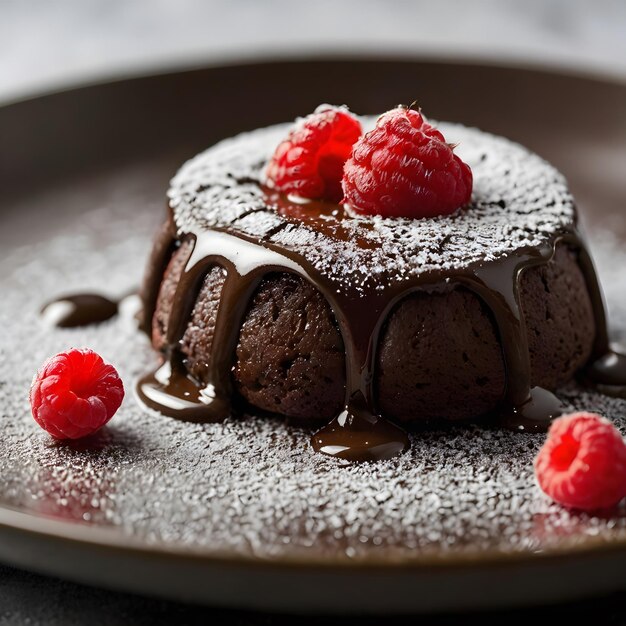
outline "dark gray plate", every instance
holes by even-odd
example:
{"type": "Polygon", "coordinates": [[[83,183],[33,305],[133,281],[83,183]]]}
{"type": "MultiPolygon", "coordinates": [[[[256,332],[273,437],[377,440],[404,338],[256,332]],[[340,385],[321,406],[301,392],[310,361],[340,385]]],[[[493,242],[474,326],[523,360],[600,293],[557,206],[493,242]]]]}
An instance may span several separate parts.
{"type": "MultiPolygon", "coordinates": [[[[35,313],[45,299],[63,291],[88,288],[118,294],[134,286],[140,278],[150,232],[162,216],[167,180],[182,160],[224,136],[304,114],[321,102],[348,103],[357,113],[375,113],[414,99],[433,117],[466,123],[516,139],[545,156],[566,173],[596,242],[604,278],[613,278],[611,266],[623,262],[626,149],[626,86],[604,80],[542,71],[447,63],[365,59],[241,65],[144,78],[84,88],[9,105],[0,109],[0,249],[0,329],[0,559],[20,566],[89,583],[230,607],[329,612],[402,612],[503,606],[572,599],[626,588],[626,517],[622,509],[609,518],[570,515],[544,500],[533,485],[531,461],[542,439],[473,429],[419,436],[410,455],[397,463],[346,469],[310,455],[306,434],[275,420],[250,419],[221,426],[186,425],[139,411],[130,393],[118,416],[97,438],[80,445],[55,445],[31,422],[26,395],[32,372],[47,355],[71,345],[90,344],[118,366],[128,386],[155,358],[125,316],[101,327],[76,331],[44,330],[35,313]]],[[[624,427],[624,403],[569,389],[562,392],[571,405],[600,409],[624,427]]],[[[626,329],[621,284],[614,283],[609,298],[618,331],[626,329]]]]}

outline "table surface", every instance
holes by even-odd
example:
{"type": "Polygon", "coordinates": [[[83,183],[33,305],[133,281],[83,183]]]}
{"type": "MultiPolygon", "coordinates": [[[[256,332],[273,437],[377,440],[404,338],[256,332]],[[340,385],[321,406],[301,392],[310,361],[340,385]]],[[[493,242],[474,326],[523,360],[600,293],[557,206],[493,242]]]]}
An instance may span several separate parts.
{"type": "MultiPolygon", "coordinates": [[[[549,65],[576,71],[591,71],[626,79],[626,3],[622,0],[491,0],[441,0],[434,2],[395,0],[321,0],[311,3],[277,0],[262,2],[251,0],[161,0],[128,2],[124,0],[34,0],[0,0],[0,102],[23,98],[47,90],[123,76],[261,57],[283,58],[330,53],[404,54],[479,59],[504,63],[549,65]]],[[[209,618],[216,624],[292,624],[293,618],[213,610],[96,589],[0,566],[0,624],[91,624],[201,624],[209,618]]],[[[626,594],[566,606],[464,616],[463,624],[525,624],[544,617],[556,621],[580,618],[597,624],[626,625],[626,594]]],[[[459,616],[430,617],[426,623],[455,624],[459,616]]],[[[329,623],[329,618],[298,618],[300,624],[329,623]]],[[[341,619],[345,623],[362,624],[370,620],[341,619]]],[[[393,619],[398,624],[410,619],[393,619]]]]}
{"type": "MultiPolygon", "coordinates": [[[[296,621],[299,626],[316,626],[341,621],[342,626],[371,626],[381,623],[383,618],[351,617],[312,617],[276,616],[212,609],[141,597],[82,586],[5,567],[0,567],[0,626],[7,624],[27,624],[31,626],[69,626],[87,624],[91,626],[154,626],[158,624],[174,624],[181,626],[211,623],[218,626],[292,626],[296,621]]],[[[626,594],[618,594],[599,600],[582,602],[570,605],[525,609],[509,612],[476,613],[468,616],[448,615],[422,617],[392,617],[394,626],[408,626],[417,622],[438,626],[450,626],[461,623],[465,626],[512,626],[536,623],[572,624],[587,623],[602,626],[626,626],[626,594]]]]}

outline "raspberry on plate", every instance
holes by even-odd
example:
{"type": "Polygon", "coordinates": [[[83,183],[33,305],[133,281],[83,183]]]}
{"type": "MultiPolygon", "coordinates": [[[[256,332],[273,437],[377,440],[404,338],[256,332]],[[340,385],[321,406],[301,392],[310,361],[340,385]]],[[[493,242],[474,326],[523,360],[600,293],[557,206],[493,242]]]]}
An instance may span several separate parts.
{"type": "Polygon", "coordinates": [[[320,199],[338,202],[342,196],[341,182],[344,163],[350,155],[353,145],[362,134],[361,123],[344,107],[335,107],[328,105],[321,105],[314,113],[298,121],[290,132],[288,136],[277,148],[269,164],[267,171],[268,182],[276,189],[284,193],[310,199],[320,199]]]}
{"type": "Polygon", "coordinates": [[[77,439],[94,433],[107,423],[118,409],[124,396],[123,384],[116,370],[112,365],[106,364],[98,354],[88,349],[71,349],[48,359],[38,371],[31,386],[29,395],[32,412],[35,421],[53,437],[59,439],[77,439]]]}
{"type": "Polygon", "coordinates": [[[404,107],[398,107],[382,115],[378,120],[374,129],[366,134],[355,143],[351,156],[345,163],[343,181],[344,200],[356,213],[389,217],[424,218],[450,214],[470,201],[473,182],[471,168],[452,152],[454,147],[446,143],[442,133],[426,122],[420,112],[404,107]]]}
{"type": "Polygon", "coordinates": [[[535,460],[535,471],[539,485],[545,493],[557,502],[571,508],[591,511],[612,507],[626,496],[626,445],[620,434],[610,421],[598,415],[590,413],[575,413],[556,419],[549,430],[547,439],[535,460]]]}

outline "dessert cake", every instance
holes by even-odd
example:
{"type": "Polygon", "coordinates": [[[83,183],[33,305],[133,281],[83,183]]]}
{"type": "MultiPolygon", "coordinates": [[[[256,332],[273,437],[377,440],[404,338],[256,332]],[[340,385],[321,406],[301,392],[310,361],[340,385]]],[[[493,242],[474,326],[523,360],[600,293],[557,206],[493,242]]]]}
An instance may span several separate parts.
{"type": "MultiPolygon", "coordinates": [[[[456,143],[450,147],[461,157],[455,171],[473,176],[471,200],[462,206],[448,206],[439,216],[425,200],[423,215],[396,214],[388,196],[379,196],[388,209],[374,215],[344,201],[334,184],[318,191],[325,199],[307,200],[287,186],[277,187],[276,155],[292,127],[280,124],[227,139],[185,163],[173,180],[168,193],[168,217],[155,242],[142,292],[144,329],[164,359],[160,368],[137,383],[138,398],[146,405],[168,415],[194,421],[218,421],[247,406],[307,422],[328,422],[311,440],[317,451],[351,460],[389,458],[407,449],[409,439],[399,425],[486,418],[513,429],[543,431],[562,410],[553,391],[583,369],[589,381],[612,386],[626,379],[623,360],[610,351],[601,293],[590,258],[578,232],[574,201],[561,174],[535,154],[506,139],[456,124],[440,123],[437,132],[424,122],[430,133],[456,143]]],[[[358,169],[359,152],[355,147],[350,164],[358,169]]],[[[402,188],[403,180],[391,179],[391,191],[402,188]]],[[[374,127],[376,119],[362,118],[363,128],[374,127]]],[[[331,162],[323,166],[334,172],[339,164],[331,162]]],[[[344,174],[344,194],[351,184],[344,174]]]]}

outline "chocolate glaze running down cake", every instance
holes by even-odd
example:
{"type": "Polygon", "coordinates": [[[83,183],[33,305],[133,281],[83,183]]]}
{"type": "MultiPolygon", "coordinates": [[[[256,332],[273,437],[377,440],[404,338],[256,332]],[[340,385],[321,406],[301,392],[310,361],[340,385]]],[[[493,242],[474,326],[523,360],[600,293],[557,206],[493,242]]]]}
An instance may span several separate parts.
{"type": "Polygon", "coordinates": [[[353,461],[392,457],[408,447],[408,436],[394,423],[474,419],[489,414],[506,426],[523,430],[544,430],[561,408],[552,391],[586,365],[589,380],[615,387],[626,382],[624,360],[609,349],[602,299],[591,260],[578,234],[574,202],[562,176],[542,159],[508,140],[455,124],[439,126],[474,172],[473,203],[450,216],[419,220],[353,216],[337,204],[296,201],[266,187],[263,176],[270,156],[289,128],[285,124],[256,131],[222,142],[186,163],[171,182],[167,220],[155,243],[143,289],[144,327],[165,363],[138,383],[138,397],[150,407],[183,420],[216,421],[230,416],[234,400],[243,399],[255,408],[304,420],[330,422],[312,438],[316,450],[353,461]]]}

